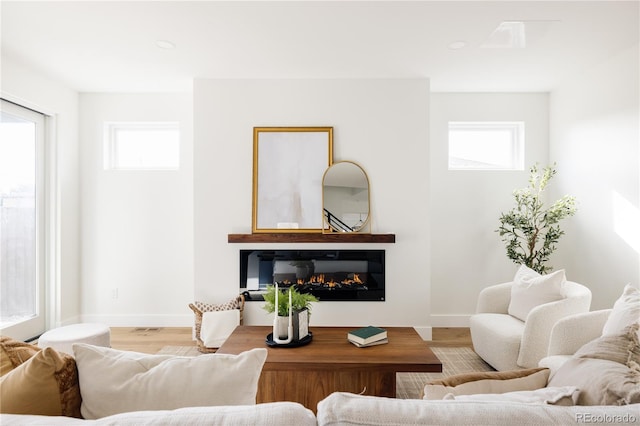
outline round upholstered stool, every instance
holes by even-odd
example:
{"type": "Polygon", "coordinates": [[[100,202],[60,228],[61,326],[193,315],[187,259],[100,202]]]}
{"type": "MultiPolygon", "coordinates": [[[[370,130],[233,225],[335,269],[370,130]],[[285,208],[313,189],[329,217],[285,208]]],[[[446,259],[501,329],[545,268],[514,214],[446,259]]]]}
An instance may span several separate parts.
{"type": "Polygon", "coordinates": [[[84,343],[99,346],[110,347],[110,331],[109,327],[103,324],[95,323],[80,323],[61,327],[50,330],[41,335],[38,341],[38,347],[42,348],[51,347],[57,351],[62,352],[73,356],[72,344],[77,343],[84,343]]]}

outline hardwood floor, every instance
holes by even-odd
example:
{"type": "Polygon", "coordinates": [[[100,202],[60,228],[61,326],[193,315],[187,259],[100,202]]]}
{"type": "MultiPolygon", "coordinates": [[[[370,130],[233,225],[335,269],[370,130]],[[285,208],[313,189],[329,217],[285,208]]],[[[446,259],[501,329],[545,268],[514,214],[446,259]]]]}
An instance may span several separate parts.
{"type": "MultiPolygon", "coordinates": [[[[123,350],[133,351],[152,354],[156,353],[165,346],[195,346],[195,342],[192,338],[192,329],[189,327],[157,327],[142,328],[122,327],[113,327],[111,330],[111,344],[113,348],[123,350]]],[[[433,339],[429,344],[434,347],[472,347],[469,328],[433,328],[433,339]]]]}
{"type": "Polygon", "coordinates": [[[120,327],[111,327],[111,346],[116,349],[123,350],[154,354],[165,346],[195,346],[195,342],[192,338],[192,327],[156,327],[142,328],[120,327]]]}
{"type": "Polygon", "coordinates": [[[467,347],[472,348],[472,342],[469,328],[432,328],[432,340],[430,343],[431,346],[448,347],[467,347]]]}

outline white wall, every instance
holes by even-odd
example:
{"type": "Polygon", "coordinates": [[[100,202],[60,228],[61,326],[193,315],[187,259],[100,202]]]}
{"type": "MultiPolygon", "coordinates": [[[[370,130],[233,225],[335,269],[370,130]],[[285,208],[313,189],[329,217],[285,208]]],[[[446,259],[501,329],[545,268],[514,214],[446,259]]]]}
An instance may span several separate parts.
{"type": "MultiPolygon", "coordinates": [[[[386,250],[387,301],[383,302],[320,302],[313,309],[312,325],[361,325],[371,324],[417,326],[424,336],[430,337],[429,229],[428,190],[429,172],[428,128],[429,110],[429,83],[427,79],[387,80],[217,80],[197,79],[194,86],[194,139],[195,295],[198,300],[220,302],[237,295],[239,284],[239,249],[244,248],[280,248],[292,246],[280,244],[227,244],[228,233],[250,233],[252,208],[252,130],[254,126],[332,126],[334,130],[334,161],[351,160],[359,163],[368,174],[371,186],[372,233],[396,233],[396,244],[340,244],[341,248],[378,248],[386,250]]],[[[246,308],[246,323],[251,324],[269,324],[271,319],[261,308],[262,302],[250,302],[246,308]]],[[[336,247],[328,244],[298,244],[303,248],[336,247]]]]}
{"type": "Polygon", "coordinates": [[[192,102],[191,94],[80,94],[80,122],[82,174],[82,320],[87,321],[101,321],[113,326],[190,326],[193,322],[193,316],[187,305],[193,300],[193,177],[192,102]],[[103,125],[104,121],[179,121],[181,130],[180,167],[179,171],[127,171],[103,170],[103,125]]]}
{"type": "MultiPolygon", "coordinates": [[[[498,228],[500,214],[512,208],[514,204],[512,193],[514,189],[527,186],[529,168],[533,163],[547,164],[549,151],[548,94],[529,94],[431,93],[430,191],[431,195],[431,287],[432,325],[442,327],[468,327],[468,316],[474,313],[478,294],[483,287],[508,281],[513,277],[516,267],[506,256],[506,251],[499,235],[494,231],[498,228]],[[525,171],[448,171],[448,121],[523,121],[525,125],[525,171]]],[[[563,265],[552,262],[557,268],[563,265]]]]}
{"type": "Polygon", "coordinates": [[[54,125],[54,140],[49,140],[51,152],[53,182],[47,182],[53,190],[51,195],[57,199],[57,210],[52,227],[57,239],[59,254],[53,261],[55,280],[49,299],[50,308],[48,323],[50,327],[77,322],[80,314],[80,285],[79,216],[78,96],[78,93],[63,84],[2,53],[1,92],[3,98],[41,112],[50,117],[49,123],[54,125]]]}
{"type": "Polygon", "coordinates": [[[626,283],[640,284],[640,201],[639,166],[640,162],[639,141],[639,65],[638,44],[579,75],[574,75],[551,93],[551,157],[558,162],[559,170],[556,195],[571,193],[577,197],[579,210],[569,226],[558,253],[570,270],[575,271],[575,280],[588,286],[593,292],[592,309],[610,308],[626,283]]]}

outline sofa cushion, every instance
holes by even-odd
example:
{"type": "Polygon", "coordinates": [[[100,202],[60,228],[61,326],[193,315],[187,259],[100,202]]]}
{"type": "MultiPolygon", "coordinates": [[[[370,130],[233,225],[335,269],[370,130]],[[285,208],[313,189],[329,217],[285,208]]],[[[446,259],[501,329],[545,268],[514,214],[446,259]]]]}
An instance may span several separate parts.
{"type": "Polygon", "coordinates": [[[546,386],[550,370],[542,368],[535,369],[519,370],[496,372],[489,372],[462,374],[449,377],[442,380],[432,381],[425,385],[423,399],[442,399],[447,395],[459,396],[459,395],[482,394],[500,394],[508,392],[537,390],[546,386]]]}
{"type": "Polygon", "coordinates": [[[515,275],[511,291],[511,297],[508,309],[509,314],[525,322],[526,318],[530,311],[537,306],[562,299],[566,297],[565,288],[566,279],[564,270],[559,270],[547,275],[542,275],[524,265],[521,265],[515,275]]]}
{"type": "Polygon", "coordinates": [[[95,420],[72,419],[67,417],[54,417],[15,415],[0,415],[0,425],[5,426],[64,426],[88,424],[96,426],[164,426],[172,425],[177,426],[188,425],[211,426],[245,426],[249,425],[272,426],[294,425],[299,426],[317,426],[316,418],[312,411],[295,402],[276,402],[252,405],[234,406],[190,407],[172,410],[166,410],[131,412],[114,415],[95,420]]]}
{"type": "Polygon", "coordinates": [[[525,323],[514,317],[508,314],[488,313],[480,313],[470,317],[470,325],[472,332],[471,336],[472,338],[474,351],[484,360],[491,365],[494,369],[502,371],[514,370],[520,368],[517,364],[517,357],[513,355],[519,353],[525,323]]]}
{"type": "Polygon", "coordinates": [[[538,367],[544,368],[548,368],[550,370],[549,381],[558,369],[567,361],[573,357],[570,355],[552,355],[554,356],[549,356],[541,359],[538,364],[538,367]]]}
{"type": "Polygon", "coordinates": [[[195,357],[187,357],[167,355],[150,355],[76,343],[73,347],[79,372],[82,400],[82,416],[87,419],[95,419],[119,413],[146,410],[171,409],[193,406],[242,405],[255,404],[258,380],[267,355],[266,348],[257,348],[237,355],[221,354],[208,354],[195,357]]]}
{"type": "Polygon", "coordinates": [[[68,355],[59,353],[51,348],[46,348],[37,352],[30,358],[5,375],[0,378],[0,412],[18,414],[34,414],[52,416],[80,417],[81,402],[77,371],[74,359],[68,355]]]}
{"type": "Polygon", "coordinates": [[[451,426],[466,425],[470,426],[489,425],[493,426],[536,425],[570,425],[578,423],[599,423],[593,419],[617,417],[621,419],[638,418],[637,410],[627,407],[591,407],[587,410],[583,407],[562,407],[544,404],[527,404],[511,402],[494,403],[486,402],[443,401],[412,399],[400,399],[365,396],[346,393],[334,393],[319,402],[317,416],[319,426],[347,426],[378,425],[393,426],[416,425],[444,425],[451,426]]]}
{"type": "Polygon", "coordinates": [[[496,402],[500,403],[509,402],[517,402],[531,404],[546,404],[564,406],[568,406],[575,405],[579,394],[579,389],[574,386],[566,386],[562,387],[543,387],[538,389],[525,391],[518,391],[502,393],[471,394],[467,395],[455,395],[452,393],[445,395],[444,400],[468,401],[475,401],[496,402]]]}
{"type": "Polygon", "coordinates": [[[621,333],[629,325],[640,323],[640,290],[628,284],[624,288],[622,294],[614,304],[612,311],[607,320],[603,328],[603,335],[613,335],[621,333]]]}

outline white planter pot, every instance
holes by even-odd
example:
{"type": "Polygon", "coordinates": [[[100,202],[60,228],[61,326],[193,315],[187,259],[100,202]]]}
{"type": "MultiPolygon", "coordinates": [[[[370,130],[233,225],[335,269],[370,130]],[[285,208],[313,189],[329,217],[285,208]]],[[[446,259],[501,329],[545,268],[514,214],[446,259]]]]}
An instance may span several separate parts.
{"type": "MultiPolygon", "coordinates": [[[[309,310],[305,308],[303,309],[294,311],[292,320],[293,330],[293,341],[299,340],[305,337],[309,334],[308,326],[309,322],[309,310]]],[[[288,335],[289,316],[278,316],[276,325],[278,338],[281,339],[287,339],[288,335]]]]}

